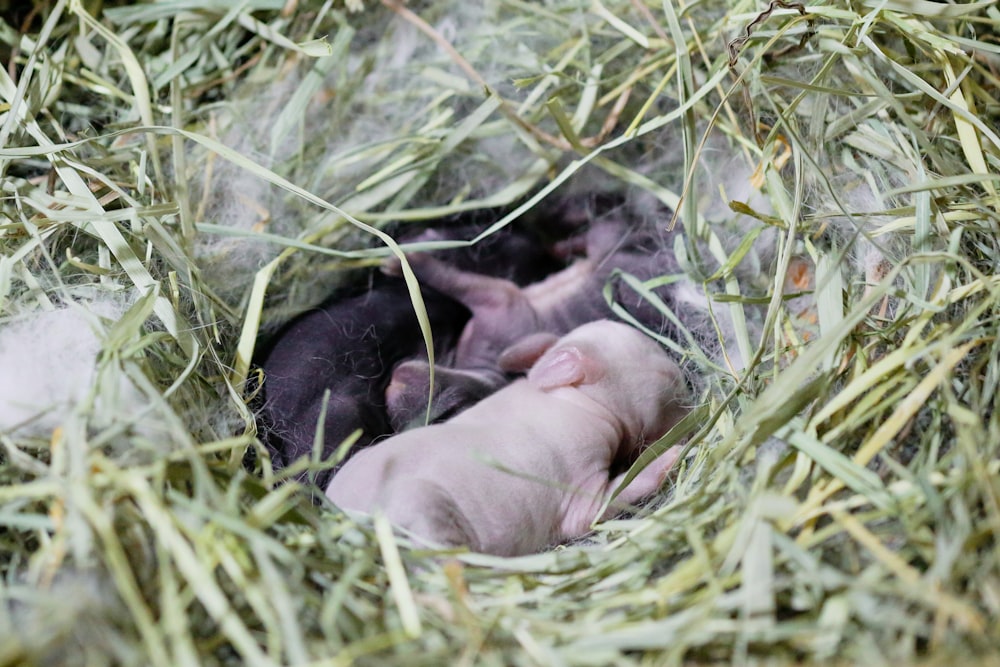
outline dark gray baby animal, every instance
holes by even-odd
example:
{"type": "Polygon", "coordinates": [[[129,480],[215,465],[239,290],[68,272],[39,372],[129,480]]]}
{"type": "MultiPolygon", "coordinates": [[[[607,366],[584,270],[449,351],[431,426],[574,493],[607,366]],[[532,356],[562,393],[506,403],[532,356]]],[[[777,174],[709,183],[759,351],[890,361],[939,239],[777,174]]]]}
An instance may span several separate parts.
{"type": "MultiPolygon", "coordinates": [[[[351,453],[392,432],[385,403],[385,393],[393,367],[401,361],[422,356],[423,340],[404,281],[398,278],[376,275],[370,288],[347,296],[339,294],[293,319],[261,346],[256,362],[265,372],[259,413],[262,435],[277,470],[312,452],[318,427],[322,426],[321,458],[328,458],[343,441],[359,429],[362,433],[351,453]],[[329,399],[324,405],[323,396],[329,390],[329,399]]],[[[560,265],[530,234],[509,231],[491,237],[473,247],[440,252],[439,256],[450,265],[500,275],[519,282],[535,281],[560,265]]],[[[421,289],[439,358],[447,356],[470,315],[465,306],[429,286],[421,289]]],[[[330,468],[316,474],[315,483],[324,489],[334,471],[330,468]]],[[[454,229],[424,235],[422,240],[452,238],[454,229]]]]}

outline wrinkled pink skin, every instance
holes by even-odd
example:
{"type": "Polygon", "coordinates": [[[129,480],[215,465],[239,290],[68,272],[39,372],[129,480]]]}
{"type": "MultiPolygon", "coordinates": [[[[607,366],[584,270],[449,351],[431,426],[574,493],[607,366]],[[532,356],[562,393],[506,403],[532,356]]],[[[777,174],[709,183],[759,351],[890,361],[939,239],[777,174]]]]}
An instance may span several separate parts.
{"type": "MultiPolygon", "coordinates": [[[[658,344],[627,325],[604,320],[583,325],[561,339],[549,334],[531,335],[503,353],[506,365],[531,367],[527,377],[514,382],[447,422],[415,429],[383,441],[351,459],[327,487],[327,496],[342,509],[367,513],[384,512],[390,521],[430,545],[467,546],[474,551],[508,556],[532,553],[550,545],[585,534],[601,508],[625,476],[611,474],[633,462],[644,446],[664,433],[685,415],[688,393],[681,371],[658,344]]],[[[657,491],[677,456],[672,449],[645,468],[620,494],[606,516],[657,491]]]]}

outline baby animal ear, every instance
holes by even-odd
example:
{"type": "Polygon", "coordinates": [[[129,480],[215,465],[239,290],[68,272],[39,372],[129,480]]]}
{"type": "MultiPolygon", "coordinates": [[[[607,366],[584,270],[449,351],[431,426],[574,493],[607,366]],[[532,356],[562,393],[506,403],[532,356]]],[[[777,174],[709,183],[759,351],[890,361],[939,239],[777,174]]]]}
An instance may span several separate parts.
{"type": "Polygon", "coordinates": [[[598,360],[588,355],[578,347],[570,345],[556,349],[542,357],[531,369],[528,374],[528,381],[544,390],[594,383],[604,375],[604,366],[598,360]]]}
{"type": "Polygon", "coordinates": [[[542,355],[552,347],[559,338],[554,334],[542,332],[526,336],[504,350],[498,358],[498,364],[501,370],[508,373],[522,373],[528,371],[542,355]]]}

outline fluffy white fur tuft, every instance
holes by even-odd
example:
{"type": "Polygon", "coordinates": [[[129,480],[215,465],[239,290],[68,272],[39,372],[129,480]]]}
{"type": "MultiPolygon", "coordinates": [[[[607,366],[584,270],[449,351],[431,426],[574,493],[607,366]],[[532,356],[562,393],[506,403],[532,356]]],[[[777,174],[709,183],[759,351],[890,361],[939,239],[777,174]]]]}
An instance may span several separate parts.
{"type": "MultiPolygon", "coordinates": [[[[124,310],[122,304],[109,300],[96,300],[83,303],[76,303],[51,311],[34,313],[0,327],[0,430],[30,435],[45,435],[65,422],[77,405],[89,399],[97,384],[97,359],[102,347],[100,334],[104,332],[101,318],[118,319],[124,310]]],[[[142,397],[134,386],[121,373],[114,389],[117,395],[109,398],[136,411],[142,404],[142,397]]]]}

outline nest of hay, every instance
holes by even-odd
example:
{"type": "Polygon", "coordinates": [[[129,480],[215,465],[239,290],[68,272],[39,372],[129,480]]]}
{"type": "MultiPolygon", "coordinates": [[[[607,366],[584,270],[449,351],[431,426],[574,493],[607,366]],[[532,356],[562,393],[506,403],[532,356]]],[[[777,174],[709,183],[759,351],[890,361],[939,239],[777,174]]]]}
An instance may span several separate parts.
{"type": "Polygon", "coordinates": [[[242,2],[0,2],[0,185],[0,664],[660,664],[837,661],[866,664],[990,659],[999,648],[1000,424],[997,419],[1000,192],[1000,12],[994,2],[860,1],[851,3],[575,1],[482,3],[242,2]],[[660,497],[631,517],[600,524],[590,540],[517,560],[416,550],[382,523],[354,522],[272,473],[246,401],[256,338],[394,250],[386,229],[483,209],[498,229],[555,200],[613,195],[630,214],[676,230],[684,271],[731,320],[719,349],[739,349],[748,363],[741,369],[684,338],[671,344],[703,382],[682,465],[660,497]]]}

